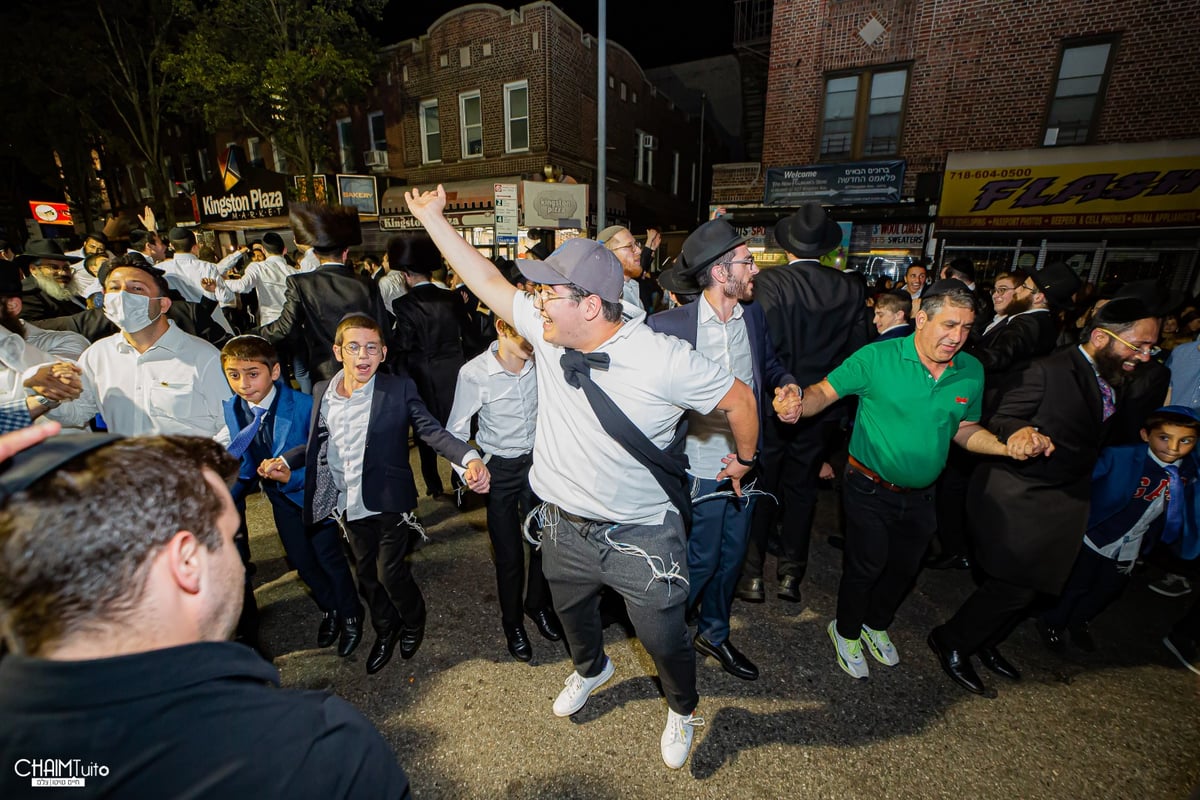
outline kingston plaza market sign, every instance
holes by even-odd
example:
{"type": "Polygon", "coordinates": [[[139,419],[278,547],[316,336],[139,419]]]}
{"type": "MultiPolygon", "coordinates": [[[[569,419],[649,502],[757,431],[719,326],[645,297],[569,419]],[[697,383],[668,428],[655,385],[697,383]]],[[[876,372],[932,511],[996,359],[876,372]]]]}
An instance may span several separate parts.
{"type": "Polygon", "coordinates": [[[219,162],[219,175],[202,186],[197,198],[197,203],[201,224],[211,224],[243,220],[253,220],[287,216],[287,176],[267,170],[248,166],[239,148],[230,147],[219,162]]]}

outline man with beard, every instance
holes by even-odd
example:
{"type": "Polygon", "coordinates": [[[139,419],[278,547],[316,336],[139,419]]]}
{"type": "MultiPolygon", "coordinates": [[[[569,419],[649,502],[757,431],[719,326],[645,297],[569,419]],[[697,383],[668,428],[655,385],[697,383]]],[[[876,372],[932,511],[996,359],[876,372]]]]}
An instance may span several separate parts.
{"type": "Polygon", "coordinates": [[[83,301],[79,300],[71,289],[73,273],[72,263],[83,261],[82,257],[65,254],[56,240],[43,239],[30,242],[25,251],[15,259],[15,263],[30,274],[24,281],[22,291],[24,305],[23,318],[35,321],[77,313],[85,307],[83,301]]]}
{"type": "MultiPolygon", "coordinates": [[[[669,281],[686,292],[700,292],[697,301],[647,318],[650,328],[683,339],[704,355],[726,368],[755,391],[761,420],[770,414],[770,397],[781,422],[794,423],[799,415],[799,386],[778,359],[767,333],[765,314],[752,299],[753,281],[759,271],[745,241],[725,220],[717,219],[704,223],[686,239],[669,281]]],[[[731,605],[747,544],[755,498],[735,496],[729,482],[711,478],[723,469],[728,454],[737,450],[725,413],[717,411],[706,414],[691,411],[686,417],[686,447],[693,498],[707,498],[695,503],[687,551],[689,582],[688,610],[696,615],[698,631],[692,643],[695,649],[718,660],[727,672],[747,681],[758,678],[758,668],[729,641],[731,605]]]]}
{"type": "Polygon", "coordinates": [[[78,334],[43,330],[21,319],[23,305],[18,268],[6,262],[0,269],[0,400],[25,399],[32,418],[36,418],[58,405],[60,401],[75,398],[79,393],[79,383],[74,365],[62,364],[63,360],[76,360],[88,345],[88,341],[78,334]],[[26,377],[25,372],[39,366],[43,367],[36,374],[26,377]],[[60,373],[65,379],[61,382],[54,377],[60,373]]]}
{"type": "Polygon", "coordinates": [[[1054,441],[1053,456],[1025,463],[985,462],[973,473],[968,494],[978,563],[987,577],[947,623],[933,630],[927,640],[949,677],[968,691],[981,694],[986,690],[969,658],[977,654],[985,668],[1016,681],[1021,675],[996,649],[1040,592],[1055,595],[1062,589],[1082,542],[1088,516],[1091,474],[1120,398],[1121,387],[1139,363],[1148,360],[1158,335],[1158,323],[1142,300],[1128,298],[1109,302],[1092,318],[1078,347],[1063,349],[1033,363],[1001,399],[988,425],[1014,449],[1033,447],[1046,435],[1054,441]]]}
{"type": "Polygon", "coordinates": [[[624,280],[622,294],[622,300],[638,308],[643,309],[639,279],[643,273],[642,260],[642,246],[626,227],[613,225],[599,232],[597,240],[613,253],[621,263],[624,280]]]}

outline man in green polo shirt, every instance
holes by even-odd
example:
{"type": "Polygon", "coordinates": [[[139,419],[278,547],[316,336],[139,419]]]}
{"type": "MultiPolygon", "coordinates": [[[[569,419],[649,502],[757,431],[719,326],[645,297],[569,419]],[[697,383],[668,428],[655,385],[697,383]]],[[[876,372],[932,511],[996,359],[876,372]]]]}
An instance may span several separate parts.
{"type": "Polygon", "coordinates": [[[1007,446],[979,424],[985,374],[976,358],[959,352],[974,322],[974,298],[965,285],[956,280],[942,280],[929,289],[915,318],[915,333],[905,338],[874,343],[858,350],[828,376],[803,392],[802,416],[812,416],[845,395],[858,394],[860,401],[850,445],[843,494],[847,529],[836,619],[827,626],[841,668],[854,678],[867,678],[868,668],[862,651],[864,642],[876,661],[891,667],[899,662],[898,654],[886,631],[917,572],[936,525],[934,483],[945,465],[951,440],[975,453],[1024,459],[1051,450],[1049,438],[1020,439],[1007,446]]]}

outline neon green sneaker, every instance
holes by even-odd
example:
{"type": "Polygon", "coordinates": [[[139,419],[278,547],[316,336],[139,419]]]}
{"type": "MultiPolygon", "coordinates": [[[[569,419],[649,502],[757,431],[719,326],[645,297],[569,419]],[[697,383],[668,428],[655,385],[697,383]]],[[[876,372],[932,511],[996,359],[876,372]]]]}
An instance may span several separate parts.
{"type": "Polygon", "coordinates": [[[869,670],[862,652],[862,643],[860,639],[849,640],[840,636],[836,629],[836,619],[828,625],[827,631],[835,646],[838,665],[849,675],[857,679],[864,679],[868,677],[869,670]]]}
{"type": "Polygon", "coordinates": [[[874,659],[887,666],[896,666],[899,662],[898,653],[886,631],[878,631],[864,625],[862,629],[862,638],[874,659]]]}

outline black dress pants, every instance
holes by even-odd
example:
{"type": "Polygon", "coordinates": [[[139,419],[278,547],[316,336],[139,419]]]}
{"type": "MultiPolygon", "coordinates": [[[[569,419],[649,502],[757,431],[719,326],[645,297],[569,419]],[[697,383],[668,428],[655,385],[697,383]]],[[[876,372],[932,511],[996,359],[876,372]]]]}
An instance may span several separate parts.
{"type": "Polygon", "coordinates": [[[414,629],[423,626],[426,614],[425,601],[412,573],[409,557],[411,552],[413,530],[399,513],[383,513],[343,523],[355,558],[360,591],[369,609],[373,626],[380,637],[402,629],[414,629]]]}
{"type": "Polygon", "coordinates": [[[526,547],[522,530],[524,518],[538,503],[527,480],[533,457],[531,453],[511,458],[492,456],[487,464],[491,477],[491,486],[487,498],[487,526],[494,553],[498,594],[503,623],[510,626],[523,623],[524,612],[533,613],[550,608],[551,602],[548,584],[543,574],[541,550],[531,548],[527,574],[525,557],[526,547]]]}
{"type": "Polygon", "coordinates": [[[1037,590],[988,576],[949,621],[939,629],[939,637],[944,647],[970,654],[976,653],[981,647],[995,647],[1007,637],[1029,607],[1037,598],[1037,590]]]}

